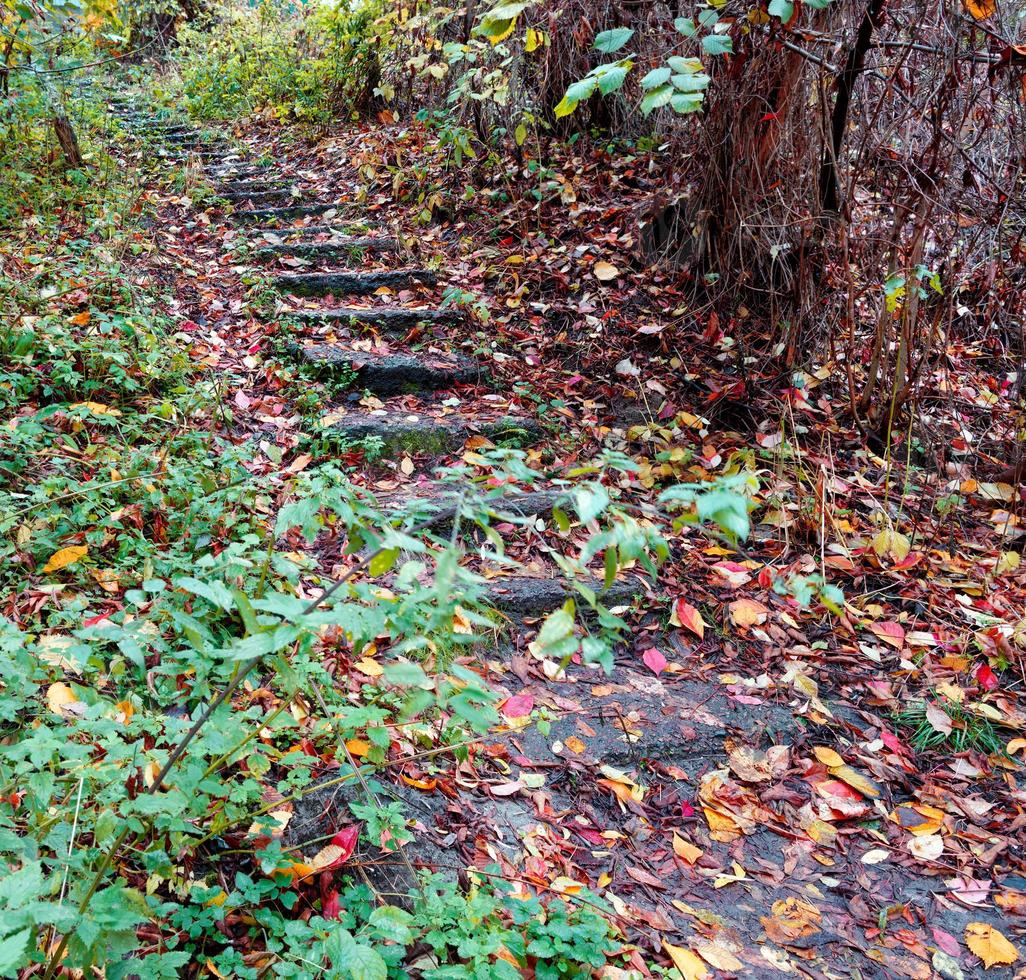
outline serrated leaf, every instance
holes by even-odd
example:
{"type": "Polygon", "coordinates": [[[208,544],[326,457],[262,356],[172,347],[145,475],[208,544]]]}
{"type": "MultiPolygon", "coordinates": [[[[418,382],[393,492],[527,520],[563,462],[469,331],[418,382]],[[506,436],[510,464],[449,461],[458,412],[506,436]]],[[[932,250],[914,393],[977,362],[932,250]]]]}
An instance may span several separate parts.
{"type": "Polygon", "coordinates": [[[661,66],[650,71],[642,78],[640,83],[642,88],[647,91],[658,88],[666,83],[670,78],[672,74],[672,69],[666,66],[661,66]]]}
{"type": "Polygon", "coordinates": [[[702,48],[707,54],[716,55],[730,54],[733,50],[731,37],[729,35],[711,34],[702,38],[702,48]]]}
{"type": "Polygon", "coordinates": [[[641,109],[644,115],[647,116],[656,109],[666,105],[671,101],[675,90],[669,85],[665,85],[649,92],[643,99],[641,103],[641,109]]]}
{"type": "Polygon", "coordinates": [[[629,28],[617,28],[611,30],[603,31],[596,35],[594,42],[594,47],[604,53],[612,53],[623,47],[634,36],[634,30],[629,28]]]}

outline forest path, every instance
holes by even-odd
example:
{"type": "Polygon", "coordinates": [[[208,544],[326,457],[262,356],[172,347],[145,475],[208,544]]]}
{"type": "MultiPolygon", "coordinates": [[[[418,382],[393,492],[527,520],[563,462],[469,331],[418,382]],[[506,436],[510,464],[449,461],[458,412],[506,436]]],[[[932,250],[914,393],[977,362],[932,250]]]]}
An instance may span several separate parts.
{"type": "MultiPolygon", "coordinates": [[[[984,975],[958,942],[970,920],[1008,927],[993,908],[975,908],[970,885],[960,888],[967,901],[953,902],[939,874],[958,875],[957,864],[926,874],[890,859],[898,853],[872,823],[892,813],[927,821],[917,787],[899,795],[868,781],[826,770],[816,749],[844,735],[845,757],[863,766],[881,751],[878,721],[841,696],[809,695],[799,670],[794,690],[772,691],[757,678],[728,675],[732,645],[710,630],[703,664],[695,668],[695,650],[651,617],[640,621],[636,652],[622,651],[610,676],[577,664],[558,677],[531,653],[530,639],[539,617],[563,604],[567,594],[542,528],[566,495],[557,482],[495,502],[493,516],[520,519],[516,575],[470,555],[488,582],[489,600],[513,622],[512,639],[480,651],[480,667],[507,700],[507,728],[486,738],[487,750],[459,763],[403,767],[380,791],[415,814],[416,839],[405,849],[411,863],[457,877],[463,868],[498,865],[504,878],[571,895],[583,886],[597,892],[645,958],[664,953],[666,943],[697,953],[694,976],[951,977],[984,975]],[[670,669],[650,670],[637,652],[664,649],[670,669]],[[548,732],[524,724],[532,708],[549,716],[548,732]]],[[[111,105],[130,127],[159,144],[174,165],[200,164],[219,196],[234,205],[216,235],[232,243],[232,253],[209,258],[206,290],[257,267],[270,276],[276,321],[290,326],[281,348],[310,377],[334,380],[332,401],[318,423],[315,451],[356,462],[361,483],[401,507],[418,497],[441,524],[452,517],[452,484],[436,484],[432,469],[493,445],[540,449],[560,440],[558,429],[540,424],[519,392],[491,378],[462,329],[461,307],[443,301],[443,280],[431,255],[414,257],[406,239],[347,208],[303,194],[286,160],[271,164],[185,122],[154,115],[126,100],[111,105]],[[393,471],[363,461],[374,456],[393,471]]],[[[301,469],[310,462],[286,424],[297,408],[257,391],[259,336],[224,323],[194,323],[199,334],[216,334],[217,363],[248,366],[225,377],[236,430],[247,432],[273,465],[301,469]]],[[[352,818],[345,807],[361,794],[332,788],[312,793],[296,807],[285,841],[308,854],[352,818]]],[[[402,902],[411,884],[407,864],[382,850],[357,855],[381,896],[402,902]]],[[[814,657],[802,630],[764,626],[777,644],[809,659],[814,657]]],[[[648,591],[642,580],[630,576],[614,585],[609,604],[625,606],[648,591]]],[[[877,780],[902,768],[900,751],[871,766],[877,780]]]]}

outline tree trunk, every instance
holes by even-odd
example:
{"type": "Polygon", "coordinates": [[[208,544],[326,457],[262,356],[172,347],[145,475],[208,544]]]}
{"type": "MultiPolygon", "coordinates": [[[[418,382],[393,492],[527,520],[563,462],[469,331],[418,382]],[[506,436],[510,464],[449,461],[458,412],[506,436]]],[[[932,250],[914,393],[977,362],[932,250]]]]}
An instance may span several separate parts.
{"type": "Polygon", "coordinates": [[[62,114],[58,114],[53,117],[52,123],[55,134],[69,166],[76,169],[82,168],[84,163],[74,130],[68,118],[62,114]]]}

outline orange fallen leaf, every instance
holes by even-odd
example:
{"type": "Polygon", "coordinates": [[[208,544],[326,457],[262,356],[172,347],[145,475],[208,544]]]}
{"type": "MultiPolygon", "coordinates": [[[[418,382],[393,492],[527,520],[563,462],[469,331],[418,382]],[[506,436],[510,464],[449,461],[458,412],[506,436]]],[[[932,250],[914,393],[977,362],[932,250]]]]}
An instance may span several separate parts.
{"type": "Polygon", "coordinates": [[[671,944],[663,940],[663,948],[684,980],[701,980],[708,976],[708,969],[696,953],[688,949],[671,944]]]}
{"type": "Polygon", "coordinates": [[[41,570],[46,573],[60,570],[77,562],[87,555],[89,549],[85,546],[75,545],[60,549],[51,556],[41,570]]]}

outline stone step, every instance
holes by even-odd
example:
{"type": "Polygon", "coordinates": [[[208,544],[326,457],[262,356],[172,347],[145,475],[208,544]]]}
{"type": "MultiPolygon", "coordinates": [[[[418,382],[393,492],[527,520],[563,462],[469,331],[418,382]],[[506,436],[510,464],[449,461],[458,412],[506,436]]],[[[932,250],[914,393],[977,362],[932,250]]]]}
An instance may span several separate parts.
{"type": "Polygon", "coordinates": [[[228,180],[219,182],[219,190],[223,192],[255,192],[276,191],[286,189],[292,186],[290,182],[283,180],[267,180],[258,178],[251,179],[228,180]]]}
{"type": "Polygon", "coordinates": [[[321,431],[324,435],[329,433],[350,444],[369,439],[380,440],[385,452],[391,454],[399,452],[439,456],[458,451],[471,436],[481,434],[496,444],[521,446],[536,444],[545,435],[542,427],[532,419],[506,416],[486,423],[454,415],[437,420],[425,415],[396,411],[377,414],[361,410],[346,411],[340,410],[329,414],[321,431]]]}
{"type": "Polygon", "coordinates": [[[386,237],[352,236],[340,236],[331,242],[278,244],[264,246],[256,250],[254,254],[259,258],[267,260],[286,257],[343,261],[360,257],[364,251],[393,252],[399,248],[397,239],[386,237]]]}
{"type": "Polygon", "coordinates": [[[380,230],[380,226],[352,220],[340,221],[330,225],[303,225],[279,227],[256,227],[250,230],[257,234],[265,232],[277,239],[306,238],[321,234],[333,236],[333,240],[337,240],[341,236],[362,236],[375,231],[380,230]]]}
{"type": "Polygon", "coordinates": [[[341,307],[333,309],[313,310],[298,310],[287,314],[291,319],[308,324],[331,324],[344,325],[359,324],[385,332],[404,332],[421,324],[452,325],[460,321],[459,312],[449,309],[423,309],[404,307],[378,307],[374,308],[341,307]]]}
{"type": "Polygon", "coordinates": [[[295,199],[290,188],[280,188],[275,190],[253,191],[242,190],[236,191],[218,191],[216,196],[232,202],[247,202],[255,204],[268,204],[279,203],[295,199]]]}
{"type": "MultiPolygon", "coordinates": [[[[574,597],[582,612],[587,608],[583,600],[563,579],[546,578],[512,577],[494,580],[488,585],[487,594],[489,603],[512,618],[535,617],[544,615],[562,606],[568,597],[574,597]]],[[[587,584],[596,592],[599,602],[605,607],[627,605],[646,592],[641,582],[632,578],[614,581],[610,589],[604,589],[599,581],[595,580],[587,584]]]]}
{"type": "Polygon", "coordinates": [[[255,177],[264,176],[273,165],[269,162],[258,162],[248,161],[225,165],[221,167],[213,166],[206,168],[211,177],[217,179],[221,177],[231,176],[240,179],[250,175],[255,177]]]}
{"type": "Polygon", "coordinates": [[[377,272],[357,273],[338,272],[328,273],[300,273],[279,275],[273,278],[273,285],[282,292],[297,296],[360,295],[370,295],[382,288],[405,289],[417,284],[432,286],[437,283],[437,274],[429,270],[410,269],[377,272]]]}
{"type": "Polygon", "coordinates": [[[327,344],[304,346],[292,343],[289,350],[300,359],[324,372],[354,372],[353,389],[368,390],[379,395],[387,396],[445,389],[457,384],[482,383],[485,372],[476,362],[454,355],[424,355],[402,354],[376,355],[372,353],[351,350],[341,345],[327,344]]]}
{"type": "Polygon", "coordinates": [[[232,220],[244,223],[271,222],[323,215],[328,212],[338,211],[338,204],[312,204],[250,210],[238,210],[232,216],[232,220]]]}
{"type": "MultiPolygon", "coordinates": [[[[571,512],[569,492],[556,490],[526,491],[516,494],[507,492],[483,502],[492,520],[510,517],[519,518],[548,515],[559,504],[565,504],[571,512]]],[[[447,533],[456,517],[458,506],[451,497],[436,500],[429,497],[406,497],[400,500],[386,501],[385,507],[402,515],[409,515],[413,523],[420,523],[432,518],[431,528],[437,533],[447,533]]]]}

